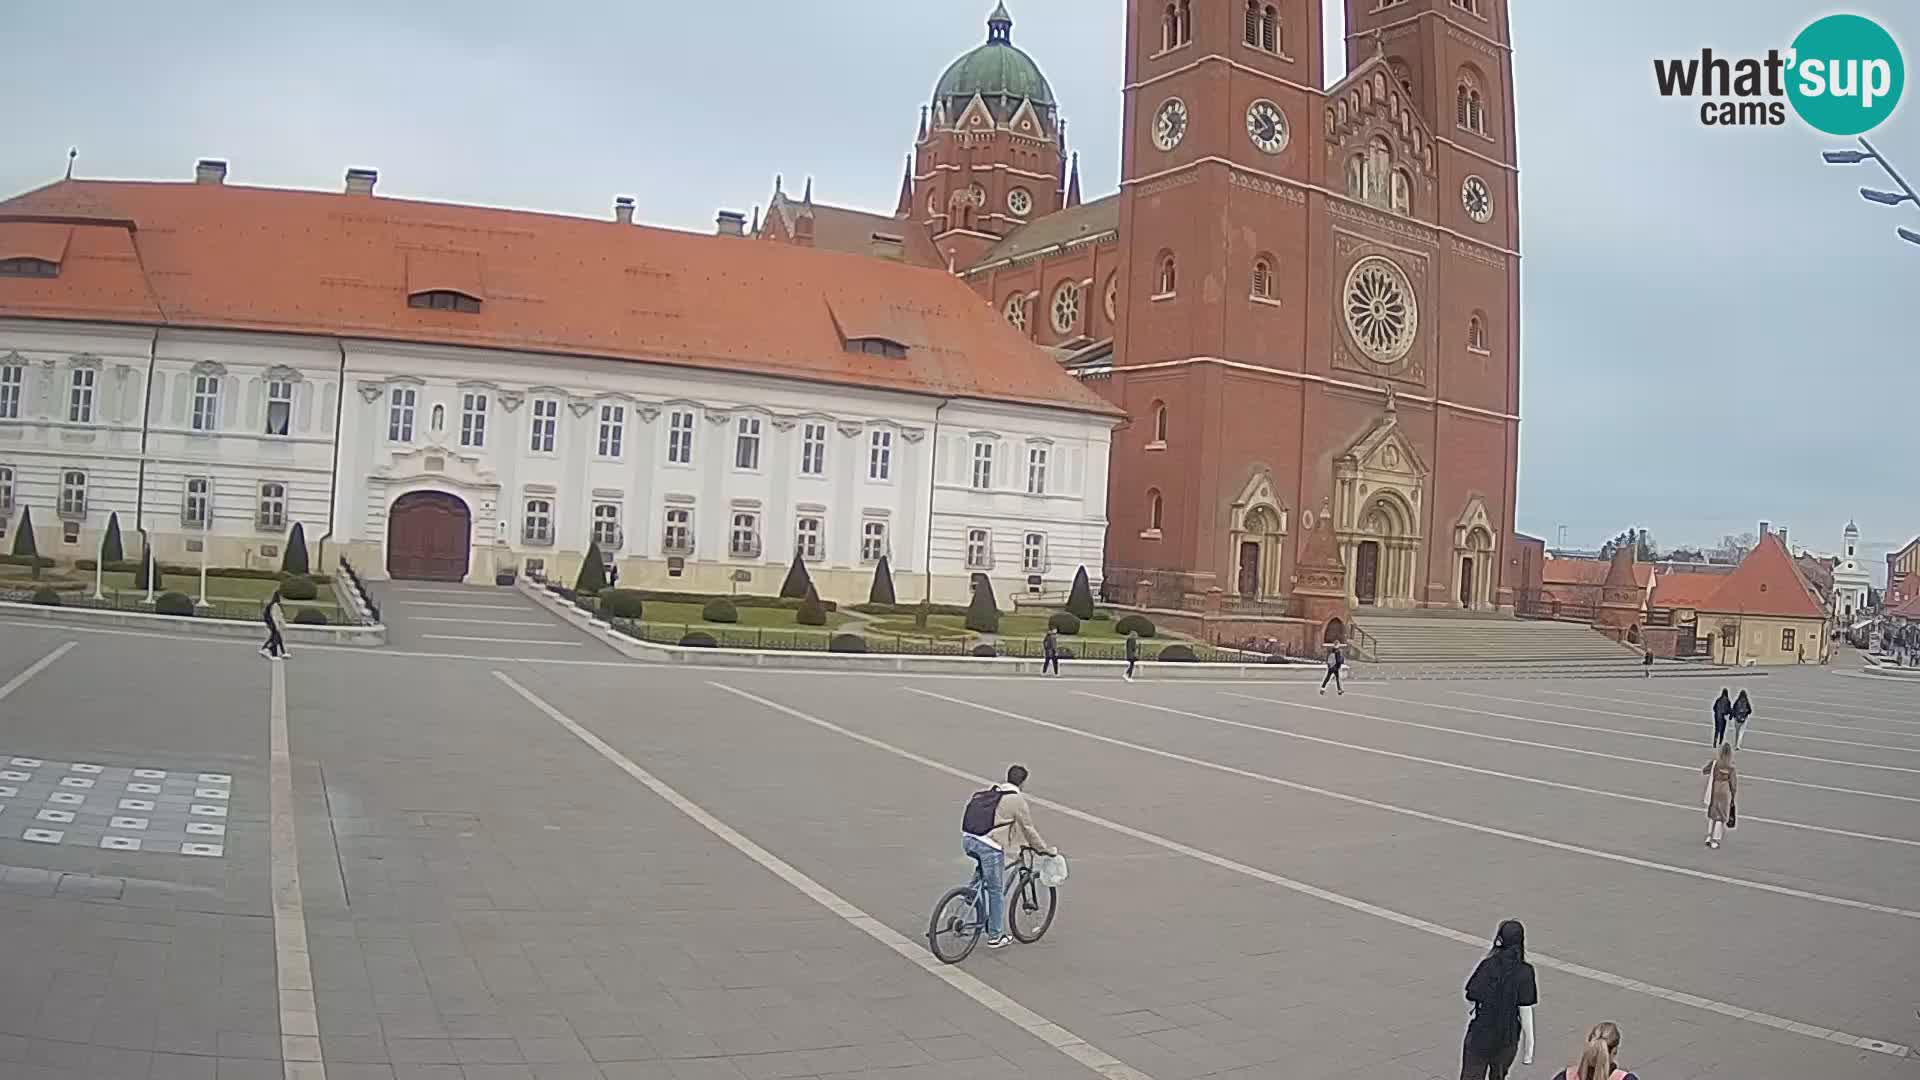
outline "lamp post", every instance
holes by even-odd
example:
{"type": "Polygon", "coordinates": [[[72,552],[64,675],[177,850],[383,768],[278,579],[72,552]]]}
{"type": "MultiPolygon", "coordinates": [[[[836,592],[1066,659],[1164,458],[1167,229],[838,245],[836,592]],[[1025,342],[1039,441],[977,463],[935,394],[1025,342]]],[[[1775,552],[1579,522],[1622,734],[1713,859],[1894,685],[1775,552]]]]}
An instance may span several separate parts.
{"type": "Polygon", "coordinates": [[[96,553],[96,580],[93,598],[97,601],[104,601],[103,583],[105,543],[105,533],[103,533],[99,547],[96,553]]]}
{"type": "MultiPolygon", "coordinates": [[[[1920,195],[1894,168],[1891,163],[1863,136],[1858,140],[1863,150],[1832,150],[1823,152],[1823,161],[1833,165],[1854,165],[1869,161],[1876,163],[1900,190],[1892,191],[1861,187],[1859,193],[1863,199],[1883,206],[1896,207],[1906,203],[1913,203],[1920,208],[1920,195]]],[[[1920,245],[1920,232],[1903,226],[1896,228],[1896,234],[1909,243],[1920,245]]]]}
{"type": "Polygon", "coordinates": [[[208,511],[201,524],[202,532],[200,547],[199,588],[199,598],[196,604],[196,608],[205,608],[209,606],[207,595],[208,551],[210,544],[210,523],[211,509],[209,505],[208,511]]]}
{"type": "Polygon", "coordinates": [[[154,582],[154,573],[155,559],[150,536],[143,536],[143,546],[145,550],[147,577],[148,578],[145,603],[150,606],[155,602],[154,582]]]}

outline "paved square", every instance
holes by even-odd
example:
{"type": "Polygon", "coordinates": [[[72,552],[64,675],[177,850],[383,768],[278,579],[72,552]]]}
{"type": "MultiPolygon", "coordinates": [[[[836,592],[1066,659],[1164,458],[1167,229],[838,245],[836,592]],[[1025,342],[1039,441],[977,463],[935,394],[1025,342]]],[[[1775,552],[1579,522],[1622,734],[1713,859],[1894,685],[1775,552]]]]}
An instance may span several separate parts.
{"type": "Polygon", "coordinates": [[[0,700],[0,803],[0,1027],[0,1075],[43,1077],[287,1075],[323,1061],[328,1077],[978,1078],[1456,1077],[1465,978],[1501,917],[1525,920],[1541,986],[1538,1057],[1515,1077],[1545,1076],[1571,1058],[1590,1023],[1621,1024],[1624,1062],[1648,1079],[1711,1076],[1915,1077],[1920,1036],[1920,690],[1820,669],[1706,679],[1356,683],[1326,698],[1309,682],[1124,683],[1087,670],[1056,680],[854,676],[637,666],[582,646],[568,663],[500,651],[302,649],[282,670],[286,752],[270,754],[276,684],[246,646],[10,625],[0,641],[0,683],[72,640],[78,643],[0,700]],[[1074,858],[1058,921],[1045,940],[931,971],[922,937],[933,900],[968,874],[955,834],[972,786],[1016,760],[1030,766],[1040,828],[1074,858]],[[1719,852],[1702,846],[1701,775],[1711,733],[1706,706],[1723,682],[1749,688],[1757,709],[1741,755],[1741,823],[1719,852]]]}

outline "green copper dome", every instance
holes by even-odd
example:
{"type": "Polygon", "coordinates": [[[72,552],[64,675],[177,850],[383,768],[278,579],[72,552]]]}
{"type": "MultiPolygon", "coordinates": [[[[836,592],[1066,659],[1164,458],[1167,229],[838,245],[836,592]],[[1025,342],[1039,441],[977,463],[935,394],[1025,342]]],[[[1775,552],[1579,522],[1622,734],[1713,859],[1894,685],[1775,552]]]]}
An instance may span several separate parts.
{"type": "Polygon", "coordinates": [[[1037,106],[1055,105],[1051,87],[1032,58],[1011,44],[1012,20],[1002,2],[989,18],[987,42],[957,59],[940,78],[934,94],[935,102],[944,101],[953,107],[957,98],[961,107],[976,94],[992,101],[997,98],[1013,101],[1030,100],[1037,106]]]}

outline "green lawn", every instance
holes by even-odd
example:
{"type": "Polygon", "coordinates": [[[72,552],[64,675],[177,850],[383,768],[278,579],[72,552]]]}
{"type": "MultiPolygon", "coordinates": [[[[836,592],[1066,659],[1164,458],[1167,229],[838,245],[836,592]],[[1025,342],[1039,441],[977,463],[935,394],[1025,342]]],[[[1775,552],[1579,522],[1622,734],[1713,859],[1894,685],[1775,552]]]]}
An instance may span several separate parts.
{"type": "MultiPolygon", "coordinates": [[[[972,631],[965,629],[965,617],[950,615],[930,615],[925,630],[917,628],[912,616],[890,616],[874,621],[874,631],[881,633],[945,640],[961,639],[974,636],[972,631]]],[[[1039,639],[1046,634],[1048,616],[1037,614],[1001,614],[998,637],[1039,639]]],[[[1109,642],[1123,640],[1125,636],[1114,633],[1112,621],[1083,620],[1078,635],[1062,637],[1067,642],[1084,639],[1109,642]]]]}
{"type": "Polygon", "coordinates": [[[828,612],[826,627],[802,627],[796,621],[797,611],[787,608],[735,607],[740,619],[735,624],[708,624],[702,615],[704,604],[645,601],[642,621],[649,624],[673,626],[712,626],[725,629],[759,628],[810,631],[825,633],[847,623],[848,617],[840,612],[828,612]]]}
{"type": "MultiPolygon", "coordinates": [[[[214,603],[241,606],[261,606],[278,585],[279,581],[248,578],[219,577],[209,574],[207,581],[208,600],[214,603]]],[[[49,584],[57,581],[80,582],[84,592],[91,595],[95,580],[94,572],[55,567],[42,570],[42,581],[49,584]]],[[[199,598],[199,574],[165,573],[157,592],[172,591],[199,598]]],[[[102,588],[108,593],[143,594],[145,590],[134,586],[134,574],[109,571],[101,575],[102,588]]],[[[318,586],[315,599],[303,601],[286,600],[287,608],[313,607],[336,617],[338,611],[330,586],[318,586]]],[[[32,584],[32,568],[0,564],[0,579],[11,585],[19,586],[32,584]]]]}

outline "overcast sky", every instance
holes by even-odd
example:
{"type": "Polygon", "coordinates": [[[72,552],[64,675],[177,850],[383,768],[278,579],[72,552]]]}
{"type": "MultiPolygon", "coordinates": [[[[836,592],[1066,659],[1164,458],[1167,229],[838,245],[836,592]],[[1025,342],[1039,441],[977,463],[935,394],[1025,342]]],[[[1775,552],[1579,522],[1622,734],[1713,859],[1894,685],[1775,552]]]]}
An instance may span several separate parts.
{"type": "MultiPolygon", "coordinates": [[[[1848,517],[1857,517],[1870,553],[1920,534],[1914,447],[1920,388],[1920,248],[1895,238],[1896,223],[1920,229],[1920,211],[1872,207],[1853,193],[1879,173],[1822,165],[1819,150],[1844,143],[1803,128],[1702,128],[1695,106],[1655,94],[1650,59],[1699,53],[1762,55],[1829,8],[1822,0],[1615,0],[1601,9],[1554,0],[1513,0],[1523,239],[1523,442],[1519,527],[1549,540],[1593,547],[1630,524],[1650,528],[1659,544],[1710,544],[1763,518],[1791,525],[1797,541],[1832,550],[1848,517]]],[[[21,0],[8,4],[8,62],[0,67],[0,192],[24,190],[58,177],[74,145],[81,177],[189,178],[195,157],[228,157],[232,183],[335,188],[347,166],[378,167],[382,193],[605,216],[616,194],[633,194],[647,222],[710,230],[715,209],[764,205],[778,171],[796,188],[812,175],[819,200],[891,211],[920,106],[946,63],[981,40],[990,0],[738,0],[725,4],[555,0],[535,5],[497,0],[228,4],[21,0]]],[[[1090,198],[1117,186],[1122,0],[1010,0],[1017,43],[1036,57],[1056,90],[1090,198]]],[[[1899,113],[1872,137],[1912,182],[1920,182],[1920,107],[1911,88],[1899,113]]],[[[1902,39],[1910,69],[1920,62],[1920,11],[1904,0],[1872,0],[1851,9],[1876,17],[1902,39]]],[[[1329,77],[1341,71],[1341,4],[1328,4],[1329,77]]]]}

